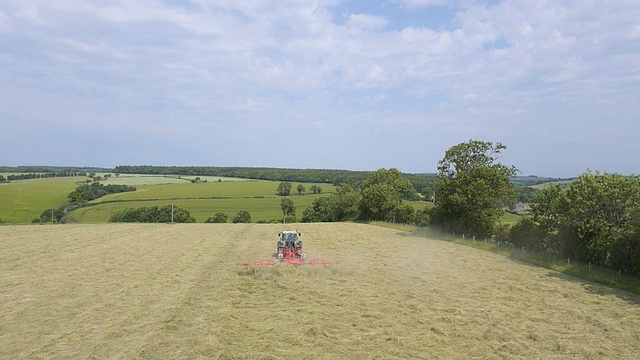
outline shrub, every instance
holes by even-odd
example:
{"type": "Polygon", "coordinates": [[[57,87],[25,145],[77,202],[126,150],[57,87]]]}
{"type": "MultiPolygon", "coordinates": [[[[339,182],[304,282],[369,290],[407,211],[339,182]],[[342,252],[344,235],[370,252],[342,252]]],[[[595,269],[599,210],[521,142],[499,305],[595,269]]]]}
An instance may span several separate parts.
{"type": "Polygon", "coordinates": [[[507,231],[507,240],[519,248],[523,247],[530,250],[542,250],[546,248],[547,238],[547,233],[542,229],[529,217],[523,217],[507,231]]]}
{"type": "Polygon", "coordinates": [[[233,223],[251,223],[251,216],[249,212],[244,210],[240,210],[235,216],[232,220],[233,223]]]}
{"type": "Polygon", "coordinates": [[[424,209],[415,211],[414,220],[415,225],[423,227],[428,226],[430,223],[430,210],[426,208],[424,209]]]}
{"type": "MultiPolygon", "coordinates": [[[[172,206],[170,205],[160,207],[156,206],[150,207],[144,207],[131,209],[127,209],[114,213],[109,220],[109,222],[130,222],[153,223],[171,223],[172,214],[172,206]]],[[[190,214],[187,210],[186,210],[175,207],[173,209],[173,221],[177,223],[194,223],[195,219],[190,214]]]]}
{"type": "Polygon", "coordinates": [[[228,219],[228,215],[222,212],[217,212],[213,217],[209,217],[205,222],[206,223],[226,223],[228,219]]]}

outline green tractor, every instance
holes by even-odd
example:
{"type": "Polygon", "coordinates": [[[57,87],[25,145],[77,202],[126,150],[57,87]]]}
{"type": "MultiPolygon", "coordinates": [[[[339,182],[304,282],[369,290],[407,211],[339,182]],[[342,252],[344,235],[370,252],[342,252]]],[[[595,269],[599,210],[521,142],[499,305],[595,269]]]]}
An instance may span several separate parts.
{"type": "Polygon", "coordinates": [[[301,262],[306,256],[302,251],[303,246],[302,241],[298,238],[302,235],[298,231],[290,230],[286,230],[278,233],[279,239],[277,243],[277,253],[278,259],[282,262],[301,262]]]}

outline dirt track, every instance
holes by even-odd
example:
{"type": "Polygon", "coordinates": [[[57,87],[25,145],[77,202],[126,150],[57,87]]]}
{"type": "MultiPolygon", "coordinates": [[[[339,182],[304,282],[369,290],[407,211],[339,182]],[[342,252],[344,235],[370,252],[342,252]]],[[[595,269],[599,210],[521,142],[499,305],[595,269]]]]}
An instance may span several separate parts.
{"type": "Polygon", "coordinates": [[[237,267],[238,262],[266,260],[273,254],[280,226],[251,224],[202,224],[178,225],[109,224],[60,226],[0,226],[0,358],[335,358],[523,358],[598,358],[637,359],[640,351],[640,307],[634,295],[587,283],[547,270],[518,263],[498,255],[388,229],[358,224],[298,224],[309,258],[341,260],[340,266],[313,266],[237,267]]]}

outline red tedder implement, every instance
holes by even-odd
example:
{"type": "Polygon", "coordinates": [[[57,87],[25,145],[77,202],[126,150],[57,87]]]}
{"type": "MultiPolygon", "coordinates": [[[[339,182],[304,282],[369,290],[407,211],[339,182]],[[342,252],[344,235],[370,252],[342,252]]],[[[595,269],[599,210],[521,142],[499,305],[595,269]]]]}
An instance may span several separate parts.
{"type": "MultiPolygon", "coordinates": [[[[306,261],[306,254],[302,251],[303,245],[302,241],[297,237],[302,236],[300,232],[292,230],[285,230],[278,234],[279,240],[277,243],[277,258],[279,263],[282,263],[296,265],[301,265],[305,264],[314,265],[319,264],[323,265],[334,264],[339,264],[339,262],[331,262],[327,260],[314,260],[306,261]]],[[[240,263],[241,266],[250,266],[275,265],[277,262],[273,260],[267,261],[259,261],[252,263],[240,263]]]]}

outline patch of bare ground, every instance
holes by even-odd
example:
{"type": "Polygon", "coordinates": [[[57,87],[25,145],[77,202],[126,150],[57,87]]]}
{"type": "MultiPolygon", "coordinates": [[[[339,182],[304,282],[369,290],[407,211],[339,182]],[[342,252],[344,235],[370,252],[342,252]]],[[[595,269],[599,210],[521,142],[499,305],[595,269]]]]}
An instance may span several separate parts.
{"type": "Polygon", "coordinates": [[[237,263],[271,259],[281,226],[252,224],[109,224],[57,226],[0,226],[0,358],[89,358],[282,359],[290,358],[355,359],[392,358],[463,359],[599,358],[637,359],[640,353],[640,309],[636,295],[585,283],[548,270],[515,262],[505,257],[446,242],[427,239],[401,231],[360,224],[297,224],[309,259],[341,260],[341,265],[324,265],[241,267],[237,263]]]}

